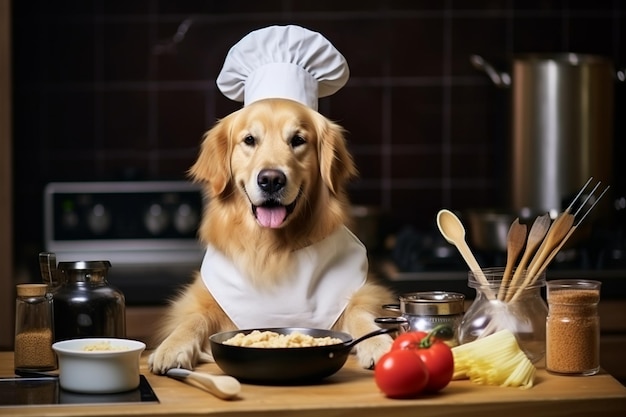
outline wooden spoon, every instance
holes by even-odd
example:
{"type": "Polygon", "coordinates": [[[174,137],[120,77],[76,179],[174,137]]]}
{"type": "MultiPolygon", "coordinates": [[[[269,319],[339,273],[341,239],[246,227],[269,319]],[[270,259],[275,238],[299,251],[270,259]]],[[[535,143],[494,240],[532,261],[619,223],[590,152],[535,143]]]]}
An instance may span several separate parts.
{"type": "MultiPolygon", "coordinates": [[[[472,253],[465,240],[466,231],[459,218],[453,213],[446,209],[441,209],[437,216],[437,225],[443,237],[450,243],[456,246],[468,266],[483,286],[489,288],[489,283],[482,270],[472,253]]],[[[495,296],[490,289],[487,295],[490,299],[495,299],[495,296]]]]}
{"type": "Polygon", "coordinates": [[[240,392],[241,386],[238,380],[228,375],[215,375],[207,373],[193,371],[181,368],[173,368],[166,372],[167,376],[184,381],[190,384],[209,392],[219,398],[224,399],[231,399],[236,397],[240,392]]]}
{"type": "Polygon", "coordinates": [[[548,231],[546,236],[541,246],[535,255],[528,268],[527,273],[523,281],[517,288],[515,293],[509,300],[514,301],[518,299],[526,287],[534,283],[538,271],[544,263],[546,259],[565,237],[572,227],[574,220],[574,215],[567,213],[563,213],[557,218],[548,231]]]}
{"type": "Polygon", "coordinates": [[[521,276],[525,270],[530,258],[535,252],[540,245],[550,226],[551,220],[548,213],[536,218],[531,227],[526,244],[526,248],[511,280],[511,282],[504,297],[504,301],[510,301],[514,294],[513,289],[520,285],[521,276]]]}
{"type": "Polygon", "coordinates": [[[527,232],[527,226],[524,224],[520,224],[519,219],[517,217],[510,227],[507,236],[507,260],[500,287],[498,294],[498,299],[503,301],[507,290],[507,286],[515,263],[525,245],[527,232]]]}

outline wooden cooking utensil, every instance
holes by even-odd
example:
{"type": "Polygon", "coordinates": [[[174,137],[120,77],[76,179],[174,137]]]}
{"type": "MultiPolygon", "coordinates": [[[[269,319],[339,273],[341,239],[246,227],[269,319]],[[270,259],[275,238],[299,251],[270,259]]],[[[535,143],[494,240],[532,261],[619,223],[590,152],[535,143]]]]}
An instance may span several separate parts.
{"type": "Polygon", "coordinates": [[[516,218],[514,222],[510,226],[507,237],[507,260],[500,287],[498,294],[498,299],[503,301],[514,265],[525,245],[527,233],[527,225],[519,223],[519,218],[516,218]]]}
{"type": "Polygon", "coordinates": [[[562,213],[552,224],[547,233],[540,247],[533,258],[527,269],[526,275],[522,283],[516,288],[515,293],[509,298],[512,302],[518,299],[526,287],[532,283],[539,269],[543,264],[545,260],[550,254],[561,242],[571,229],[574,222],[574,215],[569,213],[562,213]]]}
{"type": "Polygon", "coordinates": [[[530,259],[540,245],[550,226],[551,220],[548,213],[536,218],[529,232],[525,250],[512,278],[510,284],[504,297],[504,301],[509,301],[514,294],[514,289],[521,284],[521,275],[523,274],[530,259]]]}
{"type": "MultiPolygon", "coordinates": [[[[571,228],[565,236],[557,246],[553,249],[548,257],[544,260],[533,278],[535,280],[547,267],[574,232],[595,206],[608,190],[611,186],[607,186],[602,192],[595,200],[589,208],[571,228]]],[[[598,183],[592,190],[589,195],[582,204],[573,216],[576,217],[594,193],[601,183],[598,183]]],[[[590,179],[588,182],[592,180],[590,179]]]]}
{"type": "Polygon", "coordinates": [[[561,241],[567,234],[569,230],[574,224],[575,216],[570,213],[565,212],[560,214],[552,224],[546,236],[537,252],[528,266],[528,270],[534,274],[549,254],[561,241]]]}
{"type": "MultiPolygon", "coordinates": [[[[548,234],[552,233],[552,229],[559,225],[559,227],[565,227],[560,224],[564,221],[561,217],[565,214],[569,214],[576,203],[581,196],[584,191],[590,183],[594,177],[590,177],[588,180],[578,192],[570,204],[564,211],[564,212],[557,216],[557,220],[553,223],[548,232],[548,234]]],[[[574,216],[576,216],[580,210],[589,199],[590,197],[595,191],[599,185],[599,182],[592,190],[589,196],[587,197],[579,208],[574,216]]],[[[536,254],[528,266],[528,270],[534,269],[538,259],[536,254]]],[[[547,243],[547,239],[544,239],[541,246],[537,251],[537,253],[545,252],[545,247],[547,243]]]]}
{"type": "Polygon", "coordinates": [[[215,375],[207,373],[193,371],[181,368],[173,368],[165,372],[167,376],[184,381],[199,388],[203,389],[221,399],[231,399],[236,397],[240,392],[241,386],[238,380],[228,375],[215,375]]]}
{"type": "MultiPolygon", "coordinates": [[[[448,242],[457,247],[460,253],[467,264],[471,271],[475,273],[477,278],[481,284],[488,288],[489,283],[482,270],[472,253],[465,240],[466,231],[459,218],[453,213],[447,209],[443,209],[438,212],[437,219],[437,225],[442,235],[448,242]]],[[[486,295],[491,299],[497,298],[490,289],[486,295]]]]}

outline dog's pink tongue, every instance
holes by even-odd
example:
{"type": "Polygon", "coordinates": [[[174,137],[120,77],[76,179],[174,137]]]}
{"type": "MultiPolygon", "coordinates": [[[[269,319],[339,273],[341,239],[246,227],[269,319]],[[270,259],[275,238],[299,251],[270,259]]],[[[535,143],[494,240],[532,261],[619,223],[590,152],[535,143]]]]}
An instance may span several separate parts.
{"type": "Polygon", "coordinates": [[[257,207],[256,213],[257,215],[257,219],[262,226],[266,227],[275,228],[280,226],[286,217],[287,211],[284,206],[279,206],[275,207],[257,207]]]}

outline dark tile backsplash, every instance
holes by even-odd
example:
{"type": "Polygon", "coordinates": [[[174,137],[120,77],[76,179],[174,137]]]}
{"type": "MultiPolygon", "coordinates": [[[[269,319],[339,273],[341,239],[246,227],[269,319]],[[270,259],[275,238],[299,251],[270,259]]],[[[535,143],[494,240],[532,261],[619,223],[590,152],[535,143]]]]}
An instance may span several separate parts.
{"type": "MultiPolygon", "coordinates": [[[[335,95],[320,101],[320,112],[344,125],[361,177],[350,186],[353,203],[379,206],[388,213],[387,230],[407,224],[422,228],[433,228],[435,212],[443,206],[457,210],[478,206],[507,208],[507,153],[509,138],[510,91],[496,88],[487,77],[470,66],[469,56],[476,52],[504,70],[514,54],[525,52],[579,52],[606,55],[619,67],[626,65],[626,7],[620,0],[502,1],[491,0],[399,1],[302,1],[288,0],[260,1],[145,0],[126,2],[96,1],[14,1],[14,98],[15,228],[16,256],[35,258],[42,245],[42,189],[50,181],[150,180],[182,180],[195,157],[202,134],[217,120],[239,107],[216,90],[215,80],[228,49],[248,32],[271,24],[298,24],[325,34],[346,57],[352,70],[349,83],[335,95]],[[183,38],[172,42],[178,30],[183,38]]],[[[616,83],[615,124],[615,160],[623,162],[626,100],[624,83],[616,83]]],[[[613,189],[623,195],[626,179],[624,165],[616,162],[613,189]]]]}

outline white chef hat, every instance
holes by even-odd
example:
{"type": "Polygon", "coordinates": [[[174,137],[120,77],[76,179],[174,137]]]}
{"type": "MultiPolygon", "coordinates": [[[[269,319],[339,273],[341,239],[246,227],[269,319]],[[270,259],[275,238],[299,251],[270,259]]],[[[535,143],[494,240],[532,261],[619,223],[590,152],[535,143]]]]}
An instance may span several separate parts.
{"type": "Polygon", "coordinates": [[[295,25],[271,26],[251,32],[234,45],[229,51],[217,80],[218,87],[225,96],[236,101],[243,102],[244,106],[263,98],[285,98],[297,101],[317,110],[318,106],[318,98],[331,95],[344,86],[349,77],[349,70],[345,58],[325,37],[320,34],[295,25]]]}

